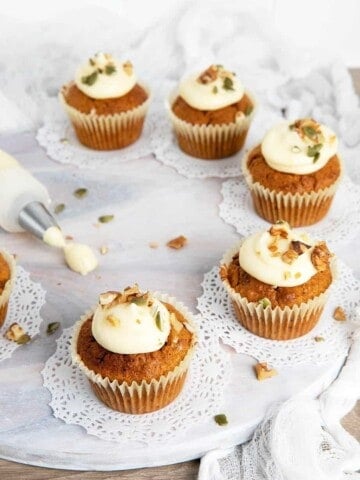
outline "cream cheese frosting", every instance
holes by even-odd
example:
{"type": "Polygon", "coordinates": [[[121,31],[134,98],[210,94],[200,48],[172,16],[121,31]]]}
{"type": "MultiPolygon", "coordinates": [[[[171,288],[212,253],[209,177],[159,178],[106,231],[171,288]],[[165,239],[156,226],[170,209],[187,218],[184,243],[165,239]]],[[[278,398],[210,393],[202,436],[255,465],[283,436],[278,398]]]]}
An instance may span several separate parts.
{"type": "Polygon", "coordinates": [[[15,158],[4,151],[0,150],[0,170],[11,168],[21,168],[19,164],[15,158]]]}
{"type": "Polygon", "coordinates": [[[239,101],[244,96],[244,88],[242,84],[238,79],[235,74],[226,70],[221,65],[211,65],[209,68],[200,74],[198,73],[185,78],[180,82],[179,89],[179,95],[184,99],[187,104],[196,109],[209,111],[216,110],[223,108],[239,101]]]}
{"type": "Polygon", "coordinates": [[[121,62],[110,55],[110,54],[98,53],[77,69],[75,76],[75,84],[83,93],[92,98],[97,99],[104,99],[121,97],[128,93],[136,85],[137,78],[132,65],[129,61],[125,62],[121,62]]]}
{"type": "Polygon", "coordinates": [[[170,314],[164,304],[147,293],[141,295],[137,286],[127,289],[123,292],[110,292],[100,295],[100,301],[94,313],[92,323],[92,333],[97,342],[105,349],[117,354],[137,354],[153,352],[161,349],[167,340],[171,329],[170,314]]]}
{"type": "Polygon", "coordinates": [[[285,222],[274,225],[267,231],[261,231],[249,237],[241,244],[239,252],[239,262],[241,267],[250,275],[258,280],[270,285],[281,287],[294,287],[303,284],[316,274],[317,270],[313,264],[311,256],[316,244],[306,234],[296,232],[290,229],[289,225],[285,222]]]}
{"type": "Polygon", "coordinates": [[[285,122],[275,126],[267,132],[262,142],[261,147],[262,154],[267,164],[272,168],[280,172],[304,175],[313,173],[324,167],[331,157],[337,153],[338,145],[338,141],[336,135],[329,127],[319,124],[311,119],[303,119],[293,123],[285,122]]]}

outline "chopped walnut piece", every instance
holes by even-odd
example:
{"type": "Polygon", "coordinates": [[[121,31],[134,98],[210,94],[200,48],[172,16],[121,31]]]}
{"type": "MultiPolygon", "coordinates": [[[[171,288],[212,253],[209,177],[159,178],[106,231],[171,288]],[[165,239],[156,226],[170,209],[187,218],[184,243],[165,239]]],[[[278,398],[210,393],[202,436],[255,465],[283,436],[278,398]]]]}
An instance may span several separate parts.
{"type": "Polygon", "coordinates": [[[299,256],[298,253],[291,249],[290,249],[283,253],[281,257],[282,261],[288,264],[292,264],[298,257],[299,256]]]}
{"type": "Polygon", "coordinates": [[[5,338],[11,341],[13,341],[17,343],[22,344],[28,343],[31,339],[31,338],[18,323],[12,323],[6,331],[4,335],[5,338]]]}
{"type": "Polygon", "coordinates": [[[280,226],[272,226],[269,231],[270,235],[276,237],[280,237],[286,239],[288,238],[288,231],[280,226]]]}
{"type": "Polygon", "coordinates": [[[216,80],[218,76],[218,69],[215,65],[211,65],[210,67],[200,74],[200,75],[197,79],[198,82],[203,84],[207,84],[212,82],[216,80]]]}
{"type": "Polygon", "coordinates": [[[275,376],[278,374],[276,370],[272,368],[269,367],[267,363],[263,362],[258,363],[254,366],[256,374],[258,380],[261,381],[275,376]]]}
{"type": "Polygon", "coordinates": [[[291,241],[290,244],[291,249],[295,251],[298,255],[300,255],[304,253],[310,248],[311,248],[310,245],[308,245],[300,241],[291,241]]]}
{"type": "Polygon", "coordinates": [[[314,266],[319,272],[324,271],[325,271],[329,263],[329,260],[332,256],[327,247],[326,243],[324,241],[320,242],[315,246],[311,255],[311,260],[314,266]]]}
{"type": "Polygon", "coordinates": [[[273,244],[270,244],[268,247],[269,251],[273,252],[273,253],[277,251],[278,249],[277,245],[273,244]]]}
{"type": "Polygon", "coordinates": [[[347,318],[346,314],[343,308],[339,306],[337,307],[336,307],[333,314],[333,318],[338,321],[345,321],[347,318]]]}
{"type": "Polygon", "coordinates": [[[133,66],[131,62],[129,61],[128,61],[123,64],[123,68],[126,74],[130,76],[131,74],[132,76],[133,70],[133,66]]]}
{"type": "Polygon", "coordinates": [[[109,304],[113,302],[118,296],[118,292],[113,291],[109,291],[101,294],[100,293],[99,300],[100,305],[104,306],[109,304]]]}
{"type": "Polygon", "coordinates": [[[181,235],[167,242],[167,246],[174,249],[180,249],[184,247],[187,242],[187,238],[181,235]]]}

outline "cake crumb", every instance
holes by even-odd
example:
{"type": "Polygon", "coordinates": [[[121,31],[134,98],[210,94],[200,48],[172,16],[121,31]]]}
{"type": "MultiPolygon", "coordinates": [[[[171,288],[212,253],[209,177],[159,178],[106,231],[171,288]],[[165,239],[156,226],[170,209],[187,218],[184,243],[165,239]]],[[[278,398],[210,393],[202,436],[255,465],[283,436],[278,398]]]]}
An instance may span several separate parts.
{"type": "Polygon", "coordinates": [[[272,368],[269,367],[267,363],[263,362],[260,362],[254,366],[257,378],[260,381],[276,376],[278,374],[276,370],[272,368]]]}
{"type": "Polygon", "coordinates": [[[171,248],[175,249],[179,249],[183,248],[186,244],[187,242],[187,238],[184,236],[182,235],[168,241],[166,245],[171,248]]]}
{"type": "Polygon", "coordinates": [[[333,318],[338,321],[345,321],[347,317],[346,318],[346,314],[343,308],[339,306],[337,307],[336,307],[333,314],[333,318]]]}

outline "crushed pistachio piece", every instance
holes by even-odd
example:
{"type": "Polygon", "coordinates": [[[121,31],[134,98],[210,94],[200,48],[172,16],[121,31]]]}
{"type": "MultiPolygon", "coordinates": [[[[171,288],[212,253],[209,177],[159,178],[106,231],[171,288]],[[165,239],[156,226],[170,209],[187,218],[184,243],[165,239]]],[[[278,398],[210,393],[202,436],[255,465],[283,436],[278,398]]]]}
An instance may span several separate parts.
{"type": "Polygon", "coordinates": [[[314,163],[319,159],[320,155],[320,151],[323,146],[323,144],[319,143],[312,146],[308,146],[307,151],[307,156],[312,157],[313,159],[313,163],[314,163]]]}
{"type": "Polygon", "coordinates": [[[20,338],[24,336],[26,334],[24,330],[19,324],[15,322],[16,323],[12,323],[6,331],[4,335],[4,337],[11,341],[18,342],[20,338]]]}
{"type": "Polygon", "coordinates": [[[315,342],[320,343],[318,342],[323,342],[325,341],[324,337],[320,336],[315,336],[314,339],[315,342]]]}
{"type": "Polygon", "coordinates": [[[215,85],[212,89],[212,93],[215,94],[219,93],[218,92],[218,87],[215,85]]]}
{"type": "Polygon", "coordinates": [[[253,106],[250,105],[246,107],[245,112],[245,116],[250,116],[254,109],[253,106]]]}
{"type": "Polygon", "coordinates": [[[59,214],[64,211],[65,207],[65,205],[66,204],[62,203],[57,205],[54,207],[54,212],[55,214],[59,214]]]}
{"type": "Polygon", "coordinates": [[[89,63],[91,66],[95,66],[95,63],[93,59],[91,58],[89,58],[89,63]]]}
{"type": "Polygon", "coordinates": [[[31,336],[25,333],[25,334],[20,337],[16,342],[17,344],[22,345],[29,343],[31,340],[31,336]]]}
{"type": "Polygon", "coordinates": [[[223,86],[222,86],[224,90],[229,90],[233,91],[234,89],[233,84],[233,80],[229,77],[225,77],[223,81],[223,86]]]}
{"type": "Polygon", "coordinates": [[[75,197],[80,199],[85,197],[88,193],[88,190],[85,188],[77,188],[73,193],[73,194],[75,197]]]}
{"type": "Polygon", "coordinates": [[[108,253],[109,249],[107,246],[101,246],[99,250],[101,254],[102,255],[106,255],[108,253]]]}
{"type": "Polygon", "coordinates": [[[85,85],[92,86],[96,81],[98,76],[98,72],[96,71],[94,71],[94,72],[87,76],[82,77],[81,79],[82,83],[87,84],[85,85]]]}
{"type": "Polygon", "coordinates": [[[49,335],[53,334],[54,333],[58,330],[60,326],[60,322],[52,322],[47,325],[46,333],[49,335]]]}
{"type": "Polygon", "coordinates": [[[160,312],[157,312],[155,319],[156,326],[161,332],[162,330],[162,325],[160,312]]]}
{"type": "Polygon", "coordinates": [[[268,308],[266,307],[271,306],[271,301],[266,297],[263,298],[258,301],[259,306],[260,305],[261,305],[263,309],[268,308]]]}
{"type": "Polygon", "coordinates": [[[347,317],[345,312],[343,308],[339,306],[337,307],[336,307],[333,314],[333,318],[338,321],[346,321],[347,317]]]}
{"type": "Polygon", "coordinates": [[[101,223],[107,223],[111,222],[114,218],[114,215],[105,215],[98,217],[98,221],[101,223]]]}
{"type": "Polygon", "coordinates": [[[295,145],[291,147],[291,151],[294,153],[299,153],[301,151],[300,147],[299,147],[295,145]]]}
{"type": "Polygon", "coordinates": [[[228,425],[228,421],[226,415],[224,414],[218,414],[214,416],[214,421],[220,426],[224,426],[228,425]]]}
{"type": "Polygon", "coordinates": [[[296,272],[294,276],[295,276],[296,280],[297,279],[301,277],[301,272],[296,272]]]}
{"type": "Polygon", "coordinates": [[[110,75],[116,72],[116,67],[112,64],[107,64],[105,67],[105,73],[106,75],[110,75]]]}
{"type": "Polygon", "coordinates": [[[65,137],[64,137],[60,139],[60,142],[65,144],[69,143],[69,140],[65,137]]]}

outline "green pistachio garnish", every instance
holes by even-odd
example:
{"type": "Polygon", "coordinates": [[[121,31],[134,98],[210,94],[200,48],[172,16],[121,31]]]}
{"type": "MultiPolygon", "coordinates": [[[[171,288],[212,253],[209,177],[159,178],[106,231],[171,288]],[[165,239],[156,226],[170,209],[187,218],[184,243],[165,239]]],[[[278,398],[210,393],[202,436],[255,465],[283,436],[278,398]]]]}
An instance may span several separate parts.
{"type": "Polygon", "coordinates": [[[214,418],[215,422],[220,426],[224,426],[228,424],[228,422],[227,418],[225,414],[218,414],[214,416],[214,418]]]}
{"type": "Polygon", "coordinates": [[[63,203],[56,205],[54,209],[54,213],[57,214],[61,213],[65,208],[65,204],[63,203]]]}
{"type": "Polygon", "coordinates": [[[217,94],[218,92],[218,87],[216,86],[214,86],[212,90],[212,93],[217,94]]]}
{"type": "Polygon", "coordinates": [[[315,342],[321,342],[325,341],[324,337],[320,336],[315,336],[314,338],[315,342]]]}
{"type": "Polygon", "coordinates": [[[253,106],[249,106],[251,105],[247,106],[245,112],[245,116],[249,116],[253,111],[253,106]]]}
{"type": "Polygon", "coordinates": [[[93,59],[91,58],[89,58],[89,63],[91,66],[95,66],[95,63],[93,59]]]}
{"type": "Polygon", "coordinates": [[[111,222],[114,218],[114,215],[103,215],[98,218],[98,221],[101,223],[107,223],[111,222]]]}
{"type": "Polygon", "coordinates": [[[60,322],[52,322],[47,325],[46,333],[49,335],[53,334],[54,333],[58,330],[60,326],[60,322]]]}
{"type": "Polygon", "coordinates": [[[295,145],[291,147],[291,151],[294,153],[299,153],[301,151],[300,147],[299,147],[295,145]]]}
{"type": "Polygon", "coordinates": [[[262,306],[263,309],[268,308],[266,307],[271,306],[271,303],[269,299],[265,297],[265,298],[259,300],[258,303],[258,304],[262,306]]]}
{"type": "Polygon", "coordinates": [[[304,134],[309,138],[312,140],[316,139],[317,135],[317,132],[313,127],[309,126],[304,126],[302,129],[304,134]]]}
{"type": "Polygon", "coordinates": [[[223,69],[224,68],[223,65],[219,64],[218,64],[215,66],[219,69],[223,69]]]}
{"type": "Polygon", "coordinates": [[[225,77],[223,81],[223,89],[228,90],[234,90],[233,85],[233,80],[229,77],[225,77]]]}
{"type": "Polygon", "coordinates": [[[313,157],[313,163],[314,163],[319,159],[320,155],[320,151],[323,146],[323,144],[319,143],[312,146],[308,146],[307,151],[307,156],[312,157],[313,157]]]}
{"type": "Polygon", "coordinates": [[[116,68],[113,64],[109,64],[105,66],[105,73],[106,75],[110,75],[116,72],[116,68]]]}
{"type": "Polygon", "coordinates": [[[65,144],[69,143],[69,140],[65,137],[64,137],[60,139],[60,142],[65,144]]]}
{"type": "Polygon", "coordinates": [[[87,84],[85,85],[92,86],[96,81],[98,76],[98,72],[96,71],[93,72],[93,73],[87,76],[82,77],[81,79],[82,83],[87,84]]]}
{"type": "Polygon", "coordinates": [[[20,345],[21,345],[29,343],[31,340],[31,339],[30,335],[26,334],[23,335],[15,342],[20,345]]]}
{"type": "Polygon", "coordinates": [[[161,332],[162,330],[162,324],[161,319],[160,312],[158,311],[155,318],[155,322],[157,327],[161,332]]]}
{"type": "Polygon", "coordinates": [[[86,196],[88,192],[89,191],[85,188],[77,188],[73,193],[73,195],[77,198],[82,198],[86,196]]]}

